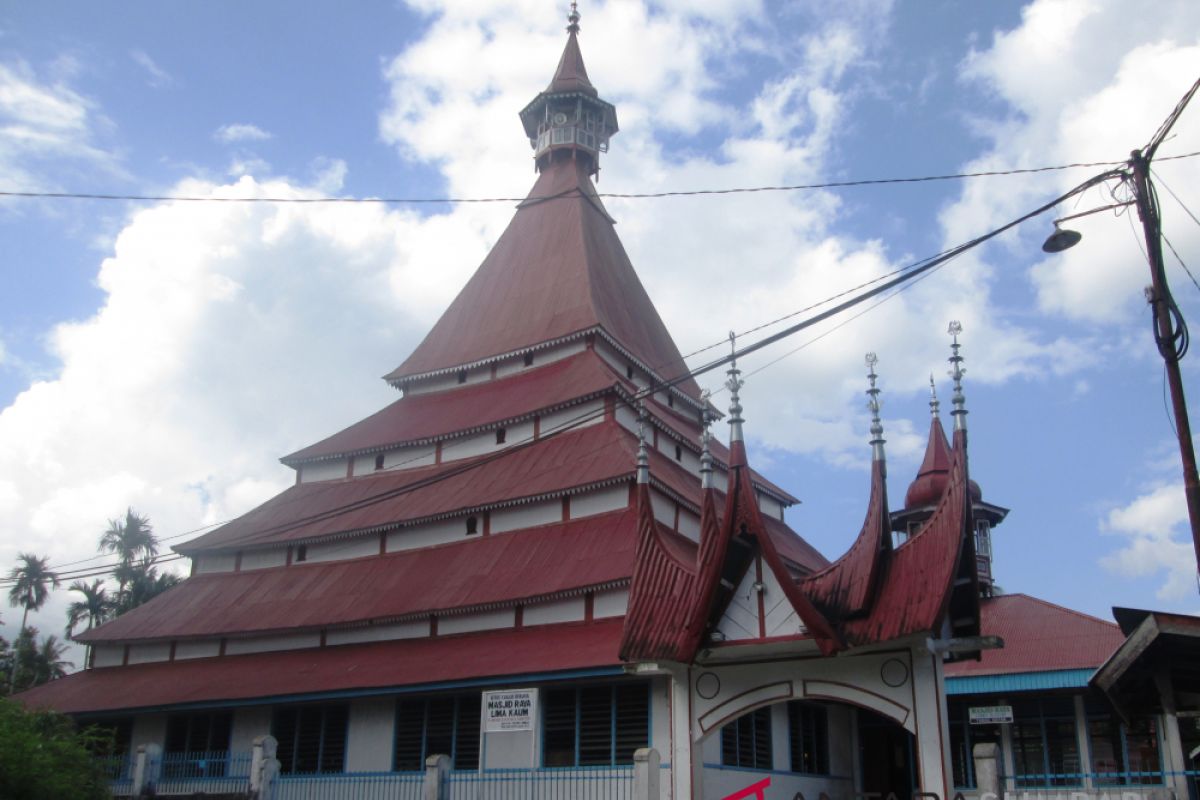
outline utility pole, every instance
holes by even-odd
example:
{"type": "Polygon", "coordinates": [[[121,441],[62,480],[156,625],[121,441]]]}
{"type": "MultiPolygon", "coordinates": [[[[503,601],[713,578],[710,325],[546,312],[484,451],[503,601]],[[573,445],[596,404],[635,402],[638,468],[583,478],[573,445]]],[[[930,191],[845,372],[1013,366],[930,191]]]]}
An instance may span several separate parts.
{"type": "MultiPolygon", "coordinates": [[[[1136,206],[1143,228],[1152,281],[1146,292],[1154,317],[1156,344],[1165,366],[1183,469],[1185,495],[1198,571],[1200,571],[1200,483],[1179,363],[1180,353],[1177,347],[1177,337],[1180,333],[1175,324],[1175,307],[1167,284],[1161,242],[1161,226],[1156,199],[1152,191],[1149,173],[1149,157],[1140,150],[1134,150],[1130,158],[1136,206]]],[[[1156,137],[1156,144],[1162,137],[1156,137]]]]}

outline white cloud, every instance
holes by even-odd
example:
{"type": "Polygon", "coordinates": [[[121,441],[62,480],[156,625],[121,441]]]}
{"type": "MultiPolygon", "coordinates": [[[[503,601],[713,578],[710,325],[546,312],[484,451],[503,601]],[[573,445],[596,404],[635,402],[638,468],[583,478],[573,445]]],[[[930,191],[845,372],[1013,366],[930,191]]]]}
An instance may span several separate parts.
{"type": "Polygon", "coordinates": [[[1180,482],[1158,486],[1137,497],[1127,505],[1110,510],[1103,525],[1104,530],[1128,537],[1128,541],[1118,550],[1101,559],[1102,566],[1117,574],[1136,577],[1165,574],[1164,582],[1157,593],[1161,600],[1177,600],[1189,597],[1196,587],[1196,563],[1193,545],[1188,538],[1185,523],[1188,518],[1183,486],[1180,482]]]}
{"type": "Polygon", "coordinates": [[[131,59],[147,72],[147,83],[154,88],[162,88],[174,84],[174,78],[162,68],[143,50],[135,49],[130,52],[131,59]]]}
{"type": "Polygon", "coordinates": [[[273,134],[264,130],[253,124],[243,123],[229,123],[218,128],[213,135],[216,140],[225,143],[229,143],[245,141],[263,141],[273,138],[273,134]]]}

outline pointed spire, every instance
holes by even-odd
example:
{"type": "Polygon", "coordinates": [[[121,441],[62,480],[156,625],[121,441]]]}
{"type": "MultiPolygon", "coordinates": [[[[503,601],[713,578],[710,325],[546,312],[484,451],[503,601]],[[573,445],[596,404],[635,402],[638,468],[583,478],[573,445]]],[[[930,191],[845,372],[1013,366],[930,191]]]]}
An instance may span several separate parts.
{"type": "Polygon", "coordinates": [[[939,418],[940,403],[937,397],[936,386],[932,372],[929,377],[930,387],[930,399],[929,404],[931,412],[931,417],[935,419],[939,418]]]}
{"type": "Polygon", "coordinates": [[[578,11],[578,3],[573,1],[570,5],[571,6],[571,10],[568,15],[568,20],[569,24],[566,30],[572,34],[576,34],[580,31],[579,23],[581,16],[578,11]]]}
{"type": "Polygon", "coordinates": [[[639,401],[639,410],[638,433],[639,442],[636,460],[636,483],[641,484],[649,484],[649,458],[646,439],[647,411],[644,401],[639,401]]]}
{"type": "Polygon", "coordinates": [[[701,487],[703,491],[715,488],[713,458],[710,448],[710,441],[711,437],[710,426],[712,419],[711,415],[707,408],[710,392],[706,389],[701,396],[701,400],[704,407],[701,413],[702,432],[701,437],[702,448],[700,460],[701,487]]]}
{"type": "Polygon", "coordinates": [[[548,92],[583,92],[595,97],[598,93],[588,77],[577,38],[580,31],[579,23],[581,16],[576,3],[572,2],[570,11],[567,18],[569,23],[566,29],[570,35],[552,80],[547,89],[548,92]]]}
{"type": "Polygon", "coordinates": [[[730,391],[729,422],[731,429],[730,439],[731,443],[744,441],[743,428],[744,420],[741,416],[743,409],[740,403],[739,391],[744,385],[744,381],[740,379],[741,371],[737,368],[736,353],[736,332],[730,331],[729,338],[734,356],[731,360],[727,373],[729,377],[725,384],[730,391]]]}
{"type": "Polygon", "coordinates": [[[954,431],[966,431],[966,419],[965,398],[962,387],[962,378],[966,371],[961,365],[963,360],[959,352],[961,346],[958,340],[958,336],[963,330],[961,323],[956,320],[949,323],[948,332],[952,338],[952,355],[948,360],[952,366],[949,374],[954,381],[953,400],[954,409],[951,413],[954,418],[954,431]]]}
{"type": "Polygon", "coordinates": [[[872,436],[870,443],[872,447],[873,461],[882,463],[886,461],[884,449],[883,428],[880,416],[879,390],[876,385],[877,375],[874,370],[878,359],[874,352],[868,352],[865,356],[865,362],[868,368],[868,376],[870,387],[867,391],[869,398],[868,407],[872,414],[870,431],[872,436]]]}

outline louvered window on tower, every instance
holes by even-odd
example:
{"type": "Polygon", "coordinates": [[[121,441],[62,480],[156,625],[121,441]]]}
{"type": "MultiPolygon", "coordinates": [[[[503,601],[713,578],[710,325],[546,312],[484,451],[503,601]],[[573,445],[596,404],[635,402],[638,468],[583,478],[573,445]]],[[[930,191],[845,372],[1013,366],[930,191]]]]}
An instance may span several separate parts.
{"type": "Polygon", "coordinates": [[[829,774],[829,751],[827,710],[823,706],[796,701],[788,702],[788,718],[791,770],[794,772],[823,775],[829,774]]]}
{"type": "Polygon", "coordinates": [[[771,711],[769,706],[753,710],[721,728],[721,764],[726,766],[755,769],[773,769],[771,725],[771,711]]]}
{"type": "Polygon", "coordinates": [[[474,770],[479,767],[481,699],[480,692],[460,695],[404,699],[397,701],[393,767],[395,771],[423,771],[426,758],[435,755],[447,755],[455,770],[474,770]]]}
{"type": "Polygon", "coordinates": [[[603,766],[632,763],[634,751],[649,744],[649,686],[643,682],[546,690],[543,697],[543,767],[603,766]]]}
{"type": "Polygon", "coordinates": [[[274,711],[272,722],[272,734],[278,741],[277,754],[281,772],[298,774],[339,773],[344,771],[348,710],[347,704],[280,707],[274,711]]]}

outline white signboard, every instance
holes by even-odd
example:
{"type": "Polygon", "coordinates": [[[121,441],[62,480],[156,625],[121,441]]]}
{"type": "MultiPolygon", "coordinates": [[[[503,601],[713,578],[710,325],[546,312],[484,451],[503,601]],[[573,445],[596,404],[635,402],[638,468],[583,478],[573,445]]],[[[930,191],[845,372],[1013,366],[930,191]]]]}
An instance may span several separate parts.
{"type": "Polygon", "coordinates": [[[991,706],[987,707],[969,707],[969,723],[975,725],[1009,723],[1013,723],[1013,711],[1011,706],[991,706]]]}
{"type": "Polygon", "coordinates": [[[486,732],[532,731],[537,710],[537,689],[523,689],[519,690],[483,692],[482,700],[486,732]]]}

